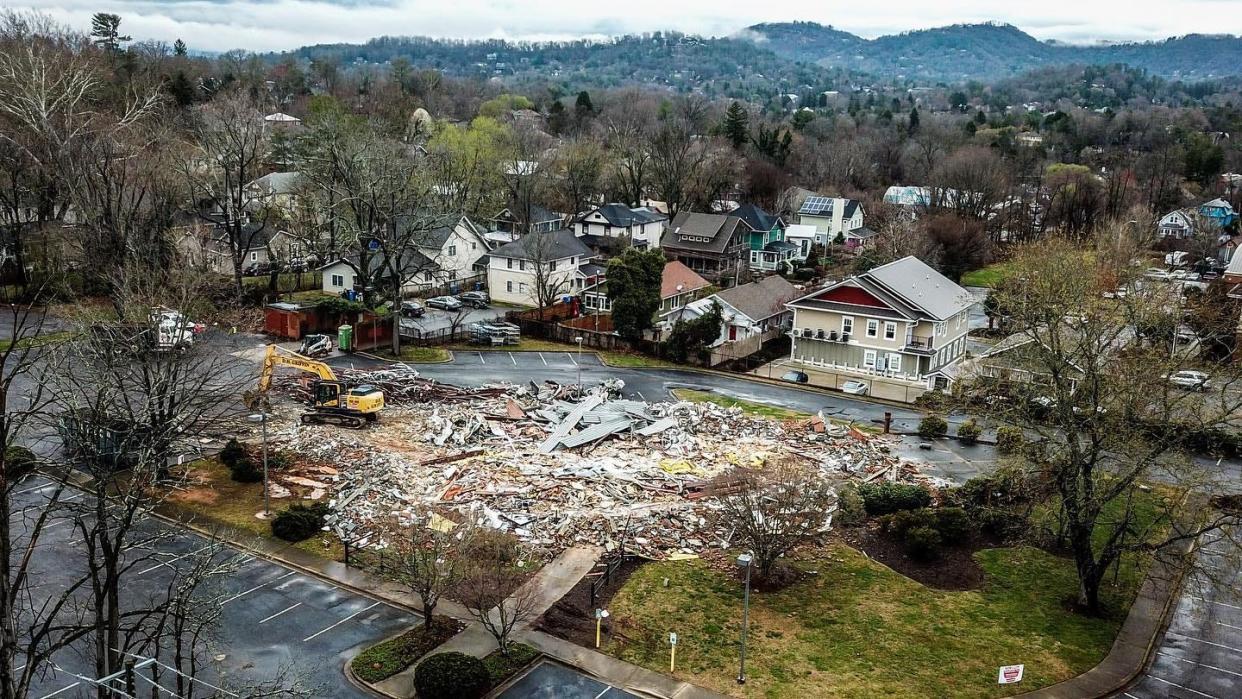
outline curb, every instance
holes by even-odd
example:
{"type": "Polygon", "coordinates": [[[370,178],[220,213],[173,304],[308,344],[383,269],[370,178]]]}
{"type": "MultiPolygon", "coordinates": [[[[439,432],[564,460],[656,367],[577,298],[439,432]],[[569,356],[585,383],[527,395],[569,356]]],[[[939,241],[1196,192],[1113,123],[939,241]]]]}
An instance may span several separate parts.
{"type": "MultiPolygon", "coordinates": [[[[357,653],[344,661],[342,670],[348,682],[361,690],[389,699],[408,699],[390,694],[374,686],[359,679],[352,671],[352,662],[358,655],[357,653]]],[[[397,636],[394,636],[379,642],[381,643],[397,636]]]]}

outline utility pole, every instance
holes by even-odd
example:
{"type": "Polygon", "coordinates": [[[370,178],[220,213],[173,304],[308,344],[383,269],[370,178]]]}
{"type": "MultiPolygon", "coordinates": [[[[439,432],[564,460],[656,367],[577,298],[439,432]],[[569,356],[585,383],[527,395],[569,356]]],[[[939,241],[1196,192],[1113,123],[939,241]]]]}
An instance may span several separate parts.
{"type": "Polygon", "coordinates": [[[749,601],[750,583],[753,554],[745,553],[738,556],[737,564],[745,569],[744,604],[744,612],[743,625],[741,633],[739,667],[737,681],[739,685],[746,683],[745,670],[746,649],[749,615],[749,601]]]}

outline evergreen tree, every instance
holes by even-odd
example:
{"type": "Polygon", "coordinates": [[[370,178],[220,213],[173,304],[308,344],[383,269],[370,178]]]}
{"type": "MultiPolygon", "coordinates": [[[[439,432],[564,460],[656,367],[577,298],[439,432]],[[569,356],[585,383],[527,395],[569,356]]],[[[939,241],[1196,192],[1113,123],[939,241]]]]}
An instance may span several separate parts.
{"type": "Polygon", "coordinates": [[[580,121],[594,115],[594,110],[592,102],[588,92],[584,90],[580,92],[577,96],[575,104],[575,114],[580,121]]]}
{"type": "Polygon", "coordinates": [[[908,124],[908,131],[911,135],[918,131],[920,123],[920,116],[917,107],[911,109],[908,124]]]}
{"type": "Polygon", "coordinates": [[[749,139],[749,116],[744,107],[739,102],[733,101],[727,111],[723,128],[724,134],[735,149],[740,149],[749,139]]]}
{"type": "Polygon", "coordinates": [[[609,261],[607,273],[608,297],[611,303],[614,328],[622,338],[633,341],[641,339],[644,331],[650,328],[660,307],[662,274],[666,259],[660,249],[653,249],[645,251],[630,247],[621,255],[609,261]]]}
{"type": "Polygon", "coordinates": [[[194,87],[183,70],[178,70],[168,85],[168,93],[180,107],[186,107],[190,105],[194,102],[196,96],[194,87]]]}
{"type": "Polygon", "coordinates": [[[173,47],[175,56],[182,57],[187,56],[188,52],[187,47],[183,40],[179,38],[175,40],[173,47]]]}
{"type": "Polygon", "coordinates": [[[92,16],[92,30],[90,35],[95,43],[106,50],[114,52],[119,51],[122,43],[131,41],[132,37],[119,34],[119,26],[121,22],[121,17],[115,14],[99,12],[92,16]]]}

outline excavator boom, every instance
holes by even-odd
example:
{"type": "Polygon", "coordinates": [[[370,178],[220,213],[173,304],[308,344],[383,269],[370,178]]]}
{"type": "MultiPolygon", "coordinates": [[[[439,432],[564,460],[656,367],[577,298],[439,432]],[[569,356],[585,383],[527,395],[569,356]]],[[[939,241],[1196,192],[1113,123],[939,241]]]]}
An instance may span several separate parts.
{"type": "Polygon", "coordinates": [[[321,380],[336,381],[336,377],[331,368],[325,363],[311,359],[272,344],[267,347],[260,376],[258,388],[260,393],[264,393],[270,388],[273,372],[276,366],[290,366],[317,375],[321,380]]]}
{"type": "Polygon", "coordinates": [[[247,405],[253,400],[261,401],[271,386],[274,370],[278,366],[289,366],[316,375],[318,379],[313,387],[311,401],[312,410],[302,416],[302,422],[313,424],[333,424],[356,428],[362,427],[368,422],[376,420],[384,405],[384,392],[373,386],[348,387],[337,378],[331,367],[324,363],[273,345],[267,346],[260,374],[257,393],[247,397],[247,405]]]}

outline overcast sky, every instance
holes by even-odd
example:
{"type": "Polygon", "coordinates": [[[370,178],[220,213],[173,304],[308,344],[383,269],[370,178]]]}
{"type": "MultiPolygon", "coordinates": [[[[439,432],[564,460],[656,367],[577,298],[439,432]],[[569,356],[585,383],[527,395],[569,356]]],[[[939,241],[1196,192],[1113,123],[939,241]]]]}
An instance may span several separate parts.
{"type": "Polygon", "coordinates": [[[107,11],[123,15],[123,29],[137,39],[173,40],[181,37],[192,49],[214,51],[242,48],[252,50],[282,50],[315,43],[360,42],[379,35],[416,35],[462,38],[559,39],[670,29],[710,35],[726,35],[759,21],[813,20],[868,37],[961,22],[999,21],[1011,23],[1039,38],[1084,43],[1106,40],[1149,40],[1190,33],[1242,33],[1242,0],[937,0],[882,0],[878,2],[827,0],[626,0],[615,2],[593,0],[239,0],[16,0],[80,29],[88,29],[92,12],[107,11]]]}

